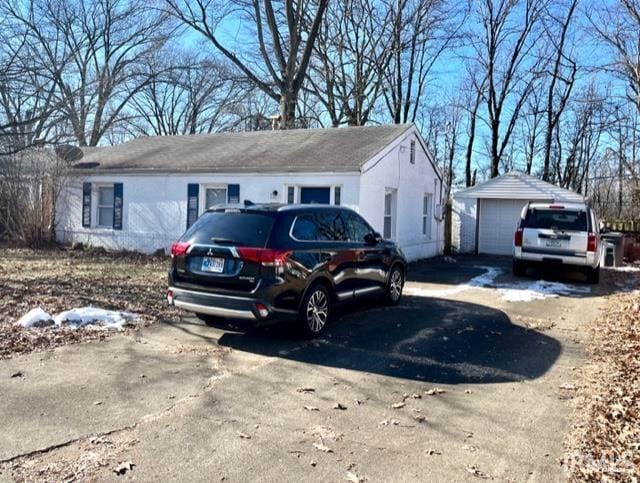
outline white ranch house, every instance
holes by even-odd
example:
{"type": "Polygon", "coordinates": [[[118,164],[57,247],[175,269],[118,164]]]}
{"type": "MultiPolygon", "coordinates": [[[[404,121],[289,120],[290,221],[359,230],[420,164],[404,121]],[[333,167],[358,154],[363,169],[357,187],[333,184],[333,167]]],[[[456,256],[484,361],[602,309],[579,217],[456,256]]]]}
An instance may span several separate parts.
{"type": "Polygon", "coordinates": [[[73,175],[59,204],[57,234],[59,241],[72,244],[76,243],[116,250],[134,250],[149,253],[168,248],[207,207],[222,203],[241,203],[247,200],[257,203],[325,203],[345,205],[359,212],[385,237],[397,241],[410,261],[435,256],[443,252],[442,177],[417,129],[412,124],[324,129],[268,131],[180,136],[141,137],[118,146],[86,149],[82,158],[74,166],[73,175]]]}
{"type": "Polygon", "coordinates": [[[491,179],[475,186],[453,193],[452,244],[456,252],[501,255],[513,255],[513,237],[524,206],[528,203],[575,202],[584,203],[585,199],[582,195],[546,182],[538,178],[519,172],[514,171],[491,179]]]}

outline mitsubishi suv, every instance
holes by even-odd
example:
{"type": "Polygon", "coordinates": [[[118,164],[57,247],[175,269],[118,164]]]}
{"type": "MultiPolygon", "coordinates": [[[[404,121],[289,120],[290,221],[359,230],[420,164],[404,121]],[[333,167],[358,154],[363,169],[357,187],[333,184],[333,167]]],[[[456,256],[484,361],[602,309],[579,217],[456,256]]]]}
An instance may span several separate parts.
{"type": "Polygon", "coordinates": [[[589,283],[598,283],[602,250],[598,222],[594,213],[589,207],[583,204],[571,203],[561,204],[557,203],[547,204],[532,203],[524,207],[514,239],[514,248],[513,271],[516,276],[523,276],[530,265],[537,264],[559,264],[577,267],[583,271],[589,283]]]}
{"type": "Polygon", "coordinates": [[[170,304],[194,313],[207,323],[219,319],[246,319],[257,325],[288,319],[296,319],[305,336],[314,337],[322,333],[334,313],[338,303],[368,295],[376,295],[390,304],[397,304],[401,298],[406,272],[406,261],[400,249],[391,241],[382,239],[358,213],[345,207],[325,205],[248,205],[239,207],[233,206],[216,207],[205,212],[171,248],[171,264],[167,297],[170,304]]]}

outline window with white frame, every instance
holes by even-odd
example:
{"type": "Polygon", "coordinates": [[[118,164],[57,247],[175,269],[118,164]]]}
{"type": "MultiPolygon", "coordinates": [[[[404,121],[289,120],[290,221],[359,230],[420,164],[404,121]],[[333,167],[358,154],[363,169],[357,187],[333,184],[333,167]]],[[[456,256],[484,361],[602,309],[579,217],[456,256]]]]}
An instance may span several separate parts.
{"type": "Polygon", "coordinates": [[[205,187],[205,203],[204,210],[208,209],[216,205],[227,204],[227,187],[205,187]]]}
{"type": "Polygon", "coordinates": [[[423,198],[423,204],[422,227],[422,232],[427,238],[431,239],[432,235],[431,231],[432,225],[433,198],[431,194],[425,194],[423,198]]]}
{"type": "Polygon", "coordinates": [[[388,190],[385,192],[384,205],[384,213],[383,236],[386,239],[391,239],[395,237],[395,222],[396,200],[396,190],[388,190]]]}
{"type": "Polygon", "coordinates": [[[114,222],[114,188],[113,184],[108,186],[98,186],[97,191],[97,227],[112,227],[114,222]]]}

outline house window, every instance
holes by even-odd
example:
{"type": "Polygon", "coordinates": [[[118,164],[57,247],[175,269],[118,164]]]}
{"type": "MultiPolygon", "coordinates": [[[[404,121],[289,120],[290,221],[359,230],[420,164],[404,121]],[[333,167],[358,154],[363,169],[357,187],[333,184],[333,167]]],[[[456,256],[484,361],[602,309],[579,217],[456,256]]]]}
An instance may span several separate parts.
{"type": "Polygon", "coordinates": [[[391,239],[395,237],[395,220],[396,198],[396,190],[387,190],[385,194],[384,205],[384,218],[383,237],[387,239],[391,239]]]}
{"type": "Polygon", "coordinates": [[[416,151],[415,144],[415,140],[411,140],[410,143],[410,162],[411,164],[415,164],[415,149],[416,151]]]}
{"type": "Polygon", "coordinates": [[[114,220],[114,185],[106,186],[98,187],[97,219],[97,227],[112,227],[114,220]]]}
{"type": "Polygon", "coordinates": [[[432,206],[433,208],[432,195],[430,194],[425,194],[423,198],[423,204],[422,227],[422,234],[431,240],[431,233],[432,221],[431,223],[432,215],[432,206]]]}
{"type": "Polygon", "coordinates": [[[295,188],[294,186],[291,186],[287,187],[287,203],[290,204],[294,204],[295,202],[295,188]]]}
{"type": "Polygon", "coordinates": [[[334,189],[334,204],[336,205],[340,205],[341,203],[341,187],[337,186],[334,189]]]}
{"type": "Polygon", "coordinates": [[[205,195],[205,209],[208,209],[216,205],[222,205],[227,203],[227,188],[221,187],[214,187],[210,188],[206,188],[205,195]]]}

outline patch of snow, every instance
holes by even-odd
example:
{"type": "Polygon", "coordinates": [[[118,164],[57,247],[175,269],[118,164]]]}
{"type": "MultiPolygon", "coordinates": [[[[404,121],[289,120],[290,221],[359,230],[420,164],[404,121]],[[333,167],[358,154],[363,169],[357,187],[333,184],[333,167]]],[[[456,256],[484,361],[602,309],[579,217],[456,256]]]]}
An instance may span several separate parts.
{"type": "Polygon", "coordinates": [[[71,310],[59,313],[53,317],[39,307],[31,310],[16,322],[17,325],[27,328],[52,326],[54,324],[59,327],[64,325],[74,329],[87,326],[95,326],[106,329],[114,329],[121,330],[132,321],[138,318],[137,314],[126,312],[112,311],[98,308],[90,307],[75,308],[71,310]]]}
{"type": "Polygon", "coordinates": [[[623,265],[625,266],[611,267],[605,267],[606,269],[615,271],[626,272],[640,272],[640,268],[639,266],[627,265],[623,265]]]}
{"type": "Polygon", "coordinates": [[[448,256],[446,256],[442,259],[447,263],[457,263],[457,260],[455,258],[448,256]]]}
{"type": "Polygon", "coordinates": [[[55,324],[59,326],[63,325],[67,325],[73,328],[83,327],[89,325],[95,325],[109,329],[122,329],[128,322],[136,319],[137,315],[126,312],[113,311],[91,307],[84,307],[80,308],[75,308],[69,311],[65,311],[58,314],[54,318],[55,324]]]}
{"type": "Polygon", "coordinates": [[[519,282],[511,285],[503,284],[497,287],[502,296],[502,299],[511,302],[527,302],[535,300],[540,300],[548,298],[556,298],[562,295],[585,294],[590,292],[590,287],[584,287],[556,282],[552,282],[541,280],[527,282],[519,282]]]}
{"type": "Polygon", "coordinates": [[[504,272],[497,267],[482,266],[485,272],[473,278],[466,283],[443,289],[427,289],[416,287],[407,287],[404,292],[409,295],[428,297],[444,297],[457,294],[472,289],[482,289],[495,288],[500,294],[502,299],[511,302],[527,302],[549,298],[556,298],[563,295],[586,294],[591,293],[591,288],[587,286],[580,286],[541,280],[537,280],[509,283],[495,283],[495,279],[504,272]]]}
{"type": "Polygon", "coordinates": [[[19,319],[15,324],[26,328],[39,327],[43,327],[53,325],[53,319],[50,314],[44,311],[40,306],[31,310],[19,319]]]}
{"type": "Polygon", "coordinates": [[[414,287],[407,287],[404,292],[410,295],[429,297],[443,297],[452,295],[476,288],[482,289],[493,284],[496,277],[502,273],[501,269],[494,267],[482,266],[480,267],[475,267],[485,270],[485,272],[473,278],[466,283],[443,289],[426,289],[414,287]]]}

